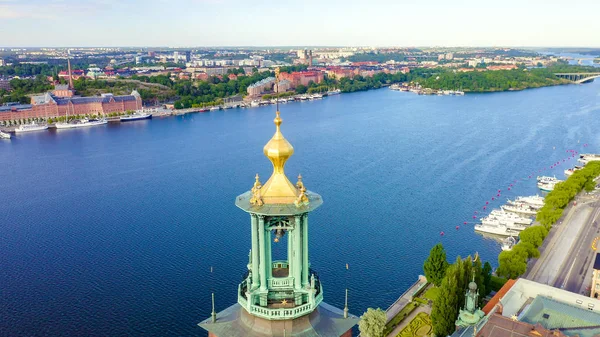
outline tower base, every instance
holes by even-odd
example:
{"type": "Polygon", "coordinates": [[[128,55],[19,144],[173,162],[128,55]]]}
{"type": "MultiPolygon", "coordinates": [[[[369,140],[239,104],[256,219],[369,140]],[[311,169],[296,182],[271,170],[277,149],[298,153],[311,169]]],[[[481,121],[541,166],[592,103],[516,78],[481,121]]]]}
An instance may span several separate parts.
{"type": "Polygon", "coordinates": [[[213,323],[210,317],[197,325],[208,331],[210,337],[324,337],[352,337],[351,328],[358,323],[359,318],[353,315],[348,315],[345,319],[343,311],[326,303],[322,302],[313,312],[304,316],[291,320],[267,320],[251,315],[243,308],[239,304],[235,304],[217,314],[217,320],[213,323]]]}

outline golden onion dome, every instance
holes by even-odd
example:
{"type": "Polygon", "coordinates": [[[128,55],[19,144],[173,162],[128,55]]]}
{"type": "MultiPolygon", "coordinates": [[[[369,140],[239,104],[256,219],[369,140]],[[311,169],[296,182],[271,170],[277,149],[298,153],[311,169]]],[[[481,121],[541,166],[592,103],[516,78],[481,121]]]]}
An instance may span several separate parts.
{"type": "Polygon", "coordinates": [[[289,181],[284,172],[284,167],[287,160],[293,155],[294,151],[293,147],[282,134],[280,128],[282,121],[278,110],[274,121],[276,128],[276,132],[263,149],[264,154],[271,162],[273,166],[273,172],[268,181],[264,184],[260,190],[261,197],[265,204],[283,204],[294,203],[299,194],[298,188],[289,181]]]}

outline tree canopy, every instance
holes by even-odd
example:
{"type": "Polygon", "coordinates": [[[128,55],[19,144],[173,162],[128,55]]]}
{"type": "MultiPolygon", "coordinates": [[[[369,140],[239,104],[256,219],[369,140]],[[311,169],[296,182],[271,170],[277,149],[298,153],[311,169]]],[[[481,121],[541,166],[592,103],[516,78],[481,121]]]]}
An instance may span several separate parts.
{"type": "Polygon", "coordinates": [[[423,267],[424,272],[426,277],[428,281],[439,287],[446,273],[446,269],[448,268],[448,264],[445,250],[442,244],[438,243],[431,249],[428,257],[425,261],[423,267]]]}
{"type": "Polygon", "coordinates": [[[361,316],[358,325],[361,336],[368,337],[383,337],[383,334],[385,327],[387,317],[385,312],[379,308],[375,309],[369,307],[366,312],[361,316]]]}

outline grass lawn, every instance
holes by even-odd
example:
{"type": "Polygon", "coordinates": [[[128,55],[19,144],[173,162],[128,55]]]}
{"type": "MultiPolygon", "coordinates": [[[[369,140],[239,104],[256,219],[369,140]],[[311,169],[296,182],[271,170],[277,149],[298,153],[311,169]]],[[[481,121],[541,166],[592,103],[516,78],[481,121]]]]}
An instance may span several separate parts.
{"type": "Polygon", "coordinates": [[[436,287],[435,286],[431,286],[423,295],[423,297],[434,302],[436,300],[440,290],[436,287]]]}
{"type": "Polygon", "coordinates": [[[388,334],[407,316],[417,307],[419,306],[419,304],[415,302],[410,302],[393,318],[387,323],[385,328],[384,331],[384,336],[388,334]]]}
{"type": "Polygon", "coordinates": [[[431,333],[432,329],[431,320],[429,315],[423,312],[417,314],[415,318],[399,333],[395,337],[420,337],[427,336],[431,333]]]}

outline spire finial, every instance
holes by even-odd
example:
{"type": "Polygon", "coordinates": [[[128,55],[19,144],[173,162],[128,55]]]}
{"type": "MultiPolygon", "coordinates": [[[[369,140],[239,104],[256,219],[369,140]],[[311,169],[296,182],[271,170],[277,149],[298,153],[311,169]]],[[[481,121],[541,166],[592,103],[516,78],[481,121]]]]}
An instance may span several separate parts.
{"type": "Polygon", "coordinates": [[[345,301],[344,314],[344,318],[348,318],[348,290],[346,287],[345,294],[345,301]]]}
{"type": "Polygon", "coordinates": [[[212,294],[212,312],[211,314],[212,318],[212,322],[215,323],[216,321],[215,303],[214,291],[212,294]]]}
{"type": "Polygon", "coordinates": [[[278,113],[279,111],[278,105],[279,101],[278,95],[279,93],[278,85],[279,83],[280,69],[278,66],[275,70],[275,89],[276,109],[278,113]]]}

